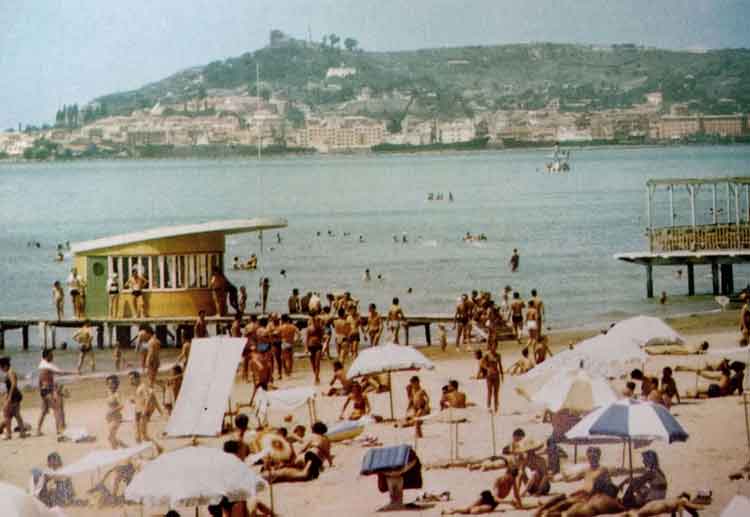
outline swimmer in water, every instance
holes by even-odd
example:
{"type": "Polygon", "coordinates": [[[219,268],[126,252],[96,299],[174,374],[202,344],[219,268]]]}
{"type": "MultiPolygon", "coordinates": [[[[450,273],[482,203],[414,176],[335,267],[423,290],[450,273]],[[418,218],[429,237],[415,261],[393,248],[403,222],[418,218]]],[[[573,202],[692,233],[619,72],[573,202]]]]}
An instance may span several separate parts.
{"type": "Polygon", "coordinates": [[[370,270],[368,269],[366,269],[363,276],[363,280],[368,283],[371,279],[370,270]]]}
{"type": "Polygon", "coordinates": [[[407,234],[408,233],[404,232],[402,234],[402,243],[406,243],[408,242],[407,238],[407,234]]]}

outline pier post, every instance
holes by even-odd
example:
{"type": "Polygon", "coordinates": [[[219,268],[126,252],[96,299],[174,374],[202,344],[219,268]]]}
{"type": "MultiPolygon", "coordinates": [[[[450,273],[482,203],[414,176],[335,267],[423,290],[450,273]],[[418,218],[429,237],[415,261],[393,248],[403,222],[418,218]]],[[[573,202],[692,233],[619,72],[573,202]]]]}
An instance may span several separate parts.
{"type": "Polygon", "coordinates": [[[647,298],[654,298],[653,285],[653,267],[651,263],[647,263],[645,267],[646,267],[646,277],[647,275],[646,284],[647,298]]]}
{"type": "Polygon", "coordinates": [[[428,346],[431,346],[431,325],[429,322],[425,324],[425,333],[426,341],[428,346]]]}
{"type": "Polygon", "coordinates": [[[55,325],[51,325],[50,329],[51,339],[51,345],[54,350],[56,347],[56,330],[57,326],[55,325]]]}
{"type": "Polygon", "coordinates": [[[47,337],[47,327],[46,323],[42,321],[43,322],[39,322],[39,327],[38,325],[40,336],[40,341],[43,345],[43,349],[46,349],[48,340],[47,337]]]}
{"type": "Polygon", "coordinates": [[[712,291],[714,296],[715,296],[720,294],[719,283],[719,270],[718,265],[715,261],[711,263],[712,287],[712,291]]]}
{"type": "Polygon", "coordinates": [[[694,270],[694,266],[691,262],[687,264],[688,287],[688,296],[695,296],[694,270]]]}
{"type": "Polygon", "coordinates": [[[4,327],[0,324],[0,350],[4,350],[5,348],[5,331],[4,327]]]}
{"type": "Polygon", "coordinates": [[[22,346],[24,351],[28,350],[29,348],[29,338],[28,325],[24,325],[21,327],[22,335],[22,346]]]}
{"type": "Polygon", "coordinates": [[[97,345],[98,349],[104,349],[104,330],[101,324],[96,326],[97,330],[97,345]]]}
{"type": "Polygon", "coordinates": [[[733,268],[732,264],[723,264],[720,266],[721,272],[721,295],[730,295],[734,292],[733,273],[733,268]]]}
{"type": "Polygon", "coordinates": [[[727,269],[727,289],[728,293],[726,294],[730,295],[734,293],[733,265],[732,264],[728,264],[726,265],[727,269]]]}

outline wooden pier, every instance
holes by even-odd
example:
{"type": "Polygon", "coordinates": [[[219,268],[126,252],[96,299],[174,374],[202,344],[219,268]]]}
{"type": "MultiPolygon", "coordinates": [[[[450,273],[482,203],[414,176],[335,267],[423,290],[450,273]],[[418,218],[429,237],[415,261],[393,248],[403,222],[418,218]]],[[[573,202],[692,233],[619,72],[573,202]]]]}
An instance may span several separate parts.
{"type": "MultiPolygon", "coordinates": [[[[96,343],[98,348],[112,347],[118,341],[125,346],[129,346],[134,338],[132,330],[145,322],[154,328],[156,336],[166,345],[168,337],[172,337],[177,346],[181,346],[180,337],[182,329],[188,329],[191,334],[198,317],[161,317],[159,318],[125,319],[110,319],[92,318],[87,320],[92,328],[96,329],[96,343]]],[[[31,318],[0,318],[0,350],[5,349],[5,331],[21,330],[21,342],[23,350],[29,350],[29,327],[35,327],[39,329],[41,347],[57,347],[57,328],[80,328],[85,320],[62,320],[31,318]]],[[[402,324],[405,345],[410,345],[410,329],[421,326],[424,330],[426,343],[431,346],[431,324],[453,323],[453,315],[430,314],[406,316],[402,324]]],[[[206,322],[214,327],[216,335],[226,333],[234,320],[232,316],[223,317],[206,317],[206,322]]],[[[499,334],[498,339],[503,340],[513,338],[511,328],[504,327],[499,334]]],[[[307,316],[303,314],[289,315],[295,323],[306,322],[307,316]]],[[[244,314],[242,323],[246,323],[251,314],[244,314]]],[[[387,320],[383,317],[384,328],[387,320]]]]}
{"type": "Polygon", "coordinates": [[[647,184],[647,226],[648,251],[616,254],[615,259],[646,266],[646,296],[652,299],[654,295],[653,266],[682,266],[686,268],[689,297],[695,294],[695,266],[706,266],[711,268],[713,294],[729,296],[735,292],[733,265],[750,262],[750,177],[726,177],[722,178],[649,180],[647,184]],[[689,224],[677,225],[679,213],[675,205],[674,195],[676,191],[687,195],[687,202],[681,205],[689,207],[689,224]],[[667,197],[668,213],[666,219],[659,220],[655,207],[657,194],[665,190],[667,197]],[[710,199],[701,205],[700,193],[711,195],[710,199]]]}

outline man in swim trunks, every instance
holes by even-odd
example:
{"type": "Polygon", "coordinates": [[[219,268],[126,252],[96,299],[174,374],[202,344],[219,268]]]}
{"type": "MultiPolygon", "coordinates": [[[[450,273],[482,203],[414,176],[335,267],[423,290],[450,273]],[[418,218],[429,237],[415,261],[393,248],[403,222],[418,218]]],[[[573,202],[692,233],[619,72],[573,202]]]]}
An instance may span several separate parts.
{"type": "Polygon", "coordinates": [[[145,318],[146,314],[144,294],[144,290],[148,287],[148,281],[139,272],[138,268],[133,268],[130,279],[126,282],[125,287],[126,289],[130,289],[134,304],[134,312],[136,318],[145,318]]]}
{"type": "Polygon", "coordinates": [[[288,314],[299,314],[301,311],[300,304],[299,291],[297,288],[293,288],[291,296],[288,299],[288,314]]]}
{"type": "Polygon", "coordinates": [[[349,350],[352,358],[356,358],[358,355],[360,340],[360,316],[358,312],[356,304],[350,302],[348,311],[347,322],[349,326],[349,334],[348,338],[349,350]]]}
{"type": "Polygon", "coordinates": [[[522,340],[522,330],[524,318],[523,311],[525,304],[520,298],[520,294],[517,291],[513,293],[512,301],[510,306],[512,329],[519,344],[522,340]]]}
{"type": "Polygon", "coordinates": [[[347,318],[345,309],[343,307],[338,309],[338,317],[333,320],[333,325],[338,357],[342,363],[346,362],[350,352],[350,347],[349,336],[351,332],[351,327],[347,318]]]}
{"type": "Polygon", "coordinates": [[[392,299],[392,304],[389,309],[387,319],[388,329],[390,333],[394,344],[399,344],[399,336],[400,328],[405,317],[399,303],[399,298],[396,297],[392,299]]]}
{"type": "Polygon", "coordinates": [[[80,344],[79,353],[79,357],[77,367],[77,373],[80,374],[85,359],[88,358],[91,365],[91,372],[94,372],[96,368],[96,364],[95,355],[93,349],[93,332],[87,319],[83,323],[82,327],[73,334],[72,339],[80,344]]]}
{"type": "Polygon", "coordinates": [[[141,368],[145,373],[151,384],[155,383],[160,365],[160,356],[161,342],[155,335],[152,327],[148,324],[144,324],[139,327],[139,332],[138,339],[141,346],[141,368]]]}
{"type": "Polygon", "coordinates": [[[374,303],[369,304],[369,310],[367,324],[367,334],[370,342],[370,346],[378,346],[382,330],[382,322],[381,317],[377,311],[374,303]]]}
{"type": "Polygon", "coordinates": [[[18,386],[18,378],[17,374],[11,365],[11,359],[8,357],[0,357],[0,370],[5,376],[5,399],[2,410],[3,419],[0,431],[5,430],[5,440],[10,440],[12,435],[12,420],[15,419],[19,430],[19,437],[24,438],[27,436],[26,427],[21,415],[21,402],[23,398],[22,394],[18,386]]]}
{"type": "Polygon", "coordinates": [[[537,311],[537,316],[538,328],[537,330],[539,339],[544,333],[543,324],[546,316],[545,311],[545,305],[543,301],[539,295],[537,289],[532,289],[531,292],[532,300],[537,311]]]}
{"type": "Polygon", "coordinates": [[[39,387],[41,402],[41,408],[36,431],[37,437],[42,435],[42,427],[47,414],[52,411],[55,421],[57,436],[59,437],[65,429],[63,410],[55,379],[55,374],[64,375],[69,375],[74,373],[60,370],[54,363],[53,349],[44,349],[42,352],[42,360],[39,365],[39,387]]]}
{"type": "Polygon", "coordinates": [[[470,315],[467,300],[467,295],[463,294],[457,303],[454,315],[454,328],[456,331],[456,339],[455,346],[457,351],[459,351],[462,343],[466,345],[468,351],[468,346],[469,338],[468,334],[469,330],[470,315]]]}
{"type": "Polygon", "coordinates": [[[413,376],[406,388],[407,398],[409,402],[407,409],[405,425],[416,425],[416,436],[422,438],[421,422],[420,418],[431,413],[430,406],[430,401],[427,392],[421,387],[419,377],[413,376]]]}
{"type": "Polygon", "coordinates": [[[301,334],[297,326],[293,324],[289,315],[284,313],[281,318],[281,324],[278,328],[278,332],[281,339],[282,356],[281,357],[284,370],[287,376],[291,376],[293,369],[293,349],[296,344],[300,342],[301,338],[301,334]]]}

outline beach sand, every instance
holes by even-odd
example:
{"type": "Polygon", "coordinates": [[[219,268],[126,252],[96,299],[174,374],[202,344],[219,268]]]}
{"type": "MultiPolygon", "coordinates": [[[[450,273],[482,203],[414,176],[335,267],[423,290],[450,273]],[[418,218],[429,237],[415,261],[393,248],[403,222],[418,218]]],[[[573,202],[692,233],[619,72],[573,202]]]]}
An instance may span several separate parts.
{"type": "MultiPolygon", "coordinates": [[[[750,494],[750,481],[728,481],[728,475],[744,466],[749,456],[743,409],[738,396],[724,399],[690,401],[674,407],[672,411],[690,434],[689,442],[674,444],[653,442],[669,481],[669,496],[677,496],[681,491],[713,490],[714,502],[702,515],[717,516],[735,494],[750,494]]],[[[388,495],[378,492],[376,478],[359,476],[360,463],[366,450],[358,445],[336,444],[334,448],[335,459],[334,468],[327,468],[318,480],[307,483],[274,485],[276,511],[286,516],[374,515],[377,509],[387,503],[388,495]]],[[[28,486],[31,467],[44,465],[48,452],[59,451],[65,463],[75,461],[93,449],[107,448],[103,381],[77,383],[69,386],[70,398],[65,400],[68,427],[84,427],[98,438],[94,444],[56,443],[51,415],[45,423],[46,436],[0,442],[0,479],[24,488],[28,486]]],[[[432,400],[433,411],[438,406],[440,387],[450,379],[457,379],[476,406],[468,410],[469,423],[459,425],[460,457],[465,458],[488,458],[492,453],[489,415],[484,408],[485,382],[468,378],[476,372],[476,363],[471,354],[454,352],[452,345],[446,353],[434,347],[421,349],[436,362],[435,370],[418,373],[432,400]]],[[[421,511],[397,512],[393,515],[439,515],[441,510],[455,506],[465,506],[474,501],[480,492],[491,487],[498,473],[469,471],[462,468],[424,470],[424,490],[434,493],[450,491],[452,500],[421,511]]],[[[510,441],[512,430],[521,426],[535,440],[545,440],[552,428],[534,418],[542,412],[513,392],[514,379],[507,377],[501,393],[501,413],[495,421],[498,450],[510,441]]],[[[669,322],[695,344],[707,339],[714,348],[736,347],[738,335],[736,329],[737,311],[676,319],[669,322]]],[[[424,437],[416,444],[419,457],[425,465],[446,461],[450,458],[448,425],[430,422],[424,428],[424,437]]],[[[415,444],[414,428],[395,428],[389,424],[373,424],[366,431],[377,436],[384,445],[415,444]]],[[[71,517],[141,515],[141,508],[137,505],[111,509],[69,508],[65,512],[71,517]]],[[[330,423],[336,420],[344,400],[340,397],[318,397],[317,405],[318,418],[330,423]]],[[[706,357],[656,357],[649,360],[646,372],[656,375],[664,365],[701,364],[706,357]]],[[[405,387],[411,371],[393,375],[394,399],[397,416],[402,416],[406,406],[405,387]]],[[[550,334],[553,351],[596,332],[572,330],[550,334]]],[[[285,380],[281,387],[306,386],[312,383],[306,360],[297,360],[297,369],[291,380],[285,380]]],[[[38,415],[38,393],[25,394],[23,418],[35,426],[38,415]]],[[[606,465],[619,466],[622,458],[622,445],[605,445],[603,460],[606,465]]],[[[369,395],[374,414],[389,415],[388,394],[369,395]]],[[[520,356],[516,343],[503,343],[500,348],[506,367],[520,356]]],[[[676,377],[681,393],[695,389],[695,374],[677,372],[676,377]]],[[[236,383],[231,401],[248,401],[250,386],[236,383]]],[[[85,491],[92,486],[92,478],[81,476],[74,480],[78,496],[85,499],[85,491]]],[[[130,445],[134,443],[133,423],[126,421],[120,431],[120,438],[130,445]]],[[[189,440],[159,438],[160,443],[170,450],[187,445],[189,440]]],[[[156,415],[151,426],[152,436],[159,436],[168,419],[156,415]]],[[[553,492],[571,492],[581,483],[554,483],[553,492]]],[[[293,413],[294,423],[308,424],[307,408],[302,408],[293,413]]],[[[284,413],[271,413],[271,425],[293,427],[283,421],[284,413]]],[[[200,444],[219,447],[227,437],[200,439],[200,444]]],[[[164,515],[166,508],[145,509],[143,515],[164,515]]],[[[322,379],[326,383],[330,377],[330,363],[325,363],[322,379]]],[[[418,491],[406,491],[405,501],[411,501],[418,495],[418,491]]],[[[123,398],[129,398],[132,392],[130,387],[122,385],[123,398]]],[[[523,511],[507,511],[509,516],[530,514],[523,511]]],[[[640,453],[634,454],[634,465],[641,466],[640,453]]],[[[180,509],[183,515],[194,515],[194,509],[180,509]]],[[[614,385],[619,389],[625,381],[615,381],[614,385]]],[[[566,450],[572,459],[572,447],[565,446],[566,450]]],[[[268,502],[268,492],[260,497],[268,502]]],[[[199,515],[208,515],[204,508],[199,515]]]]}

